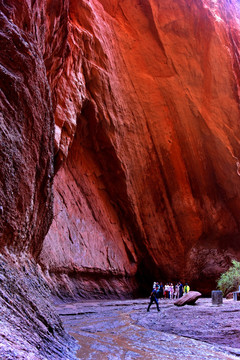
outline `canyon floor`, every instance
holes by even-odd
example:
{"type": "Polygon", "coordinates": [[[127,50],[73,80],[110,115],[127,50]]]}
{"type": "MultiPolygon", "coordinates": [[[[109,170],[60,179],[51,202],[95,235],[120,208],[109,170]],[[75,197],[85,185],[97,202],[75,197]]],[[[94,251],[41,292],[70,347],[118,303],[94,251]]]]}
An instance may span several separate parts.
{"type": "Polygon", "coordinates": [[[166,359],[180,360],[181,358],[199,360],[211,359],[215,360],[240,359],[240,325],[239,321],[240,309],[240,303],[225,299],[222,306],[212,306],[211,299],[200,298],[194,306],[175,307],[172,300],[160,300],[160,307],[161,311],[157,313],[156,304],[152,305],[150,312],[146,312],[149,299],[127,300],[121,301],[117,300],[105,301],[87,301],[76,303],[58,305],[57,310],[61,317],[66,330],[77,340],[79,346],[77,357],[83,360],[130,360],[135,359],[139,360],[166,359]]]}

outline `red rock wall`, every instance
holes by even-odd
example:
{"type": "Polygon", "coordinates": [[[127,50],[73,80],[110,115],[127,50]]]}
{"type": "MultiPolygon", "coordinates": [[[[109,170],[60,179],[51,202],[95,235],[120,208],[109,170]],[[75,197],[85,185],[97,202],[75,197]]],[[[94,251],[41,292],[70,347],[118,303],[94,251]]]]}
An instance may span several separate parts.
{"type": "MultiPolygon", "coordinates": [[[[0,5],[0,143],[0,300],[1,325],[0,344],[0,359],[7,359],[75,359],[74,350],[76,346],[70,336],[65,333],[60,318],[55,314],[50,299],[50,291],[43,277],[40,267],[35,261],[41,251],[44,238],[52,221],[53,212],[54,138],[54,121],[52,103],[52,96],[48,81],[44,59],[45,48],[45,37],[49,25],[45,22],[46,14],[45,2],[40,1],[27,1],[1,0],[0,5]]],[[[52,55],[49,49],[48,56],[52,55]]]]}
{"type": "Polygon", "coordinates": [[[240,260],[239,241],[239,162],[239,78],[239,22],[240,6],[237,0],[170,0],[166,1],[148,0],[75,0],[66,1],[54,0],[1,0],[0,5],[0,243],[0,283],[1,343],[0,358],[25,358],[31,355],[35,358],[74,359],[74,346],[64,330],[50,303],[48,283],[56,295],[77,297],[125,296],[135,294],[140,287],[149,289],[153,280],[188,280],[192,289],[208,292],[215,287],[215,278],[229,265],[232,258],[240,260]],[[53,158],[54,154],[56,175],[53,189],[53,158]],[[53,210],[53,190],[55,194],[54,215],[53,210]],[[44,271],[37,265],[36,260],[40,262],[44,271]]]}
{"type": "Polygon", "coordinates": [[[32,10],[28,2],[4,1],[0,4],[1,15],[0,20],[1,27],[0,40],[1,51],[0,56],[0,85],[1,89],[0,98],[1,117],[0,136],[0,205],[2,209],[0,219],[0,248],[8,247],[12,251],[27,251],[35,255],[41,251],[42,243],[52,221],[53,146],[54,124],[50,91],[43,59],[45,25],[43,16],[40,17],[42,9],[36,4],[32,10]]]}
{"type": "Polygon", "coordinates": [[[118,293],[126,295],[153,279],[172,280],[187,280],[200,290],[211,290],[217,275],[227,267],[233,257],[239,259],[239,73],[239,5],[237,1],[180,0],[176,1],[137,0],[131,1],[90,0],[72,1],[5,1],[1,3],[1,77],[1,137],[0,196],[3,213],[0,219],[1,248],[8,247],[14,251],[27,251],[40,261],[53,288],[57,293],[87,296],[118,293]],[[42,247],[43,240],[52,219],[52,165],[53,115],[55,122],[55,206],[53,223],[42,247]]]}
{"type": "Polygon", "coordinates": [[[215,287],[215,279],[230,263],[232,257],[240,259],[239,244],[239,129],[239,6],[237,1],[160,1],[153,0],[135,1],[71,1],[69,5],[69,17],[66,25],[63,19],[58,23],[52,15],[57,4],[49,1],[50,43],[57,47],[56,53],[47,65],[49,82],[52,88],[56,127],[55,138],[56,175],[55,180],[55,213],[53,223],[44,244],[40,262],[49,272],[53,287],[59,293],[86,296],[102,293],[112,294],[116,291],[125,294],[135,287],[132,280],[136,273],[141,284],[154,279],[187,281],[199,290],[208,291],[215,287]]]}

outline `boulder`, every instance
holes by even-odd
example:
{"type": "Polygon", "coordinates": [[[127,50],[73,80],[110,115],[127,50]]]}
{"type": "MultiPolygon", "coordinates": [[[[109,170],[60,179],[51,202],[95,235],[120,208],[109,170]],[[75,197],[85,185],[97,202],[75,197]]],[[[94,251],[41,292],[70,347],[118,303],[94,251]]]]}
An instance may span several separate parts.
{"type": "Polygon", "coordinates": [[[232,299],[233,299],[233,292],[231,292],[226,295],[226,299],[229,299],[227,300],[232,299]]]}
{"type": "Polygon", "coordinates": [[[194,291],[189,291],[188,293],[180,298],[174,302],[174,305],[178,306],[191,305],[195,304],[195,303],[202,294],[200,292],[194,291]]]}

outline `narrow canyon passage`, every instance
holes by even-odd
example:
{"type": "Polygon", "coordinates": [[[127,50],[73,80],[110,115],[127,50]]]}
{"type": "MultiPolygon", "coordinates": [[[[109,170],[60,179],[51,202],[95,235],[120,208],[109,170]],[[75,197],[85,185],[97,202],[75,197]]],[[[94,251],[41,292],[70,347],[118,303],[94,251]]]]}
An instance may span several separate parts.
{"type": "Polygon", "coordinates": [[[146,313],[148,299],[132,301],[108,301],[103,299],[126,299],[146,296],[153,281],[188,283],[206,297],[216,288],[216,281],[231,265],[233,259],[240,260],[240,0],[0,0],[0,345],[0,360],[75,360],[73,339],[67,334],[50,302],[51,296],[60,301],[85,301],[80,303],[58,305],[57,309],[69,334],[73,335],[79,343],[78,358],[90,360],[117,359],[232,359],[240,354],[239,304],[228,303],[215,311],[203,298],[196,307],[179,309],[169,302],[162,303],[160,314],[153,308],[146,313]],[[91,302],[85,299],[99,299],[91,302]]]}
{"type": "MultiPolygon", "coordinates": [[[[217,360],[224,359],[238,359],[240,354],[240,349],[226,347],[217,345],[230,322],[232,326],[229,332],[229,342],[231,342],[231,335],[239,336],[240,328],[236,329],[237,319],[240,309],[239,304],[230,301],[218,308],[211,306],[210,299],[200,299],[197,305],[180,308],[175,307],[172,301],[160,301],[161,310],[159,314],[153,304],[149,313],[146,312],[148,299],[138,299],[140,300],[110,301],[90,301],[61,305],[57,308],[66,329],[78,342],[80,346],[76,356],[83,360],[107,360],[160,359],[164,358],[177,360],[181,358],[198,360],[211,359],[217,360]],[[191,319],[195,322],[195,339],[181,336],[173,334],[183,330],[174,325],[174,319],[182,318],[180,324],[185,326],[191,337],[191,319]],[[209,326],[208,321],[216,324],[224,315],[225,321],[220,328],[215,330],[215,341],[211,335],[212,330],[209,326]],[[209,335],[213,344],[197,340],[196,338],[209,335]],[[175,326],[172,333],[164,332],[170,330],[170,326],[175,326]],[[162,325],[164,331],[159,331],[162,325]],[[215,317],[215,322],[210,318],[215,317]]],[[[239,346],[239,339],[235,339],[235,346],[239,346]]]]}

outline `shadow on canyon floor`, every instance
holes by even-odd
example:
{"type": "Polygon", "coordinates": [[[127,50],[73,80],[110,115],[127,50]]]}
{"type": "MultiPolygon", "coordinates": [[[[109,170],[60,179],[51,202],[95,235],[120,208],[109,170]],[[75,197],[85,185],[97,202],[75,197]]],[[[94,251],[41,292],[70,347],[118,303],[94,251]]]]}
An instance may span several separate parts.
{"type": "Polygon", "coordinates": [[[81,359],[107,360],[158,359],[164,358],[177,360],[181,358],[198,360],[213,359],[239,359],[240,353],[240,326],[239,322],[240,308],[240,302],[235,302],[231,300],[225,300],[222,306],[212,306],[211,299],[200,298],[194,306],[175,307],[172,300],[161,300],[160,305],[161,310],[159,314],[154,303],[151,308],[149,313],[146,312],[149,299],[118,301],[86,301],[78,303],[58,305],[57,310],[61,317],[66,329],[79,342],[79,349],[76,356],[81,359]]]}

